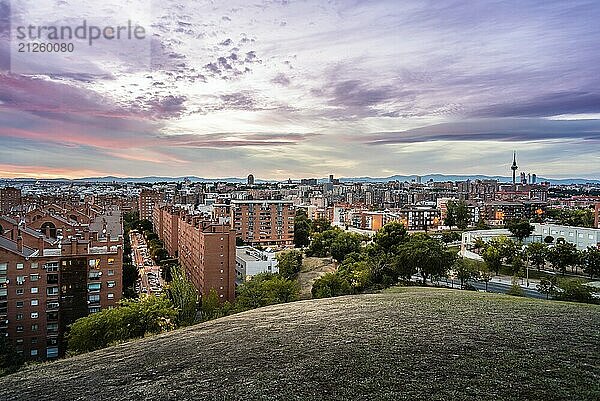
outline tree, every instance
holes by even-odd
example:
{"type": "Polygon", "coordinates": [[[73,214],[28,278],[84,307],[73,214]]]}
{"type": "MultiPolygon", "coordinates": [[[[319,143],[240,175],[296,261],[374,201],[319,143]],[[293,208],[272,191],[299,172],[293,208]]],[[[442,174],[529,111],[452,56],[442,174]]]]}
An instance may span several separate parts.
{"type": "Polygon", "coordinates": [[[548,244],[552,244],[554,241],[554,237],[553,237],[549,235],[544,238],[544,243],[548,244]]]}
{"type": "Polygon", "coordinates": [[[594,303],[594,299],[592,293],[592,288],[587,285],[584,281],[580,280],[563,280],[559,282],[558,289],[555,294],[555,298],[558,300],[587,303],[594,303]]]}
{"type": "Polygon", "coordinates": [[[541,294],[545,294],[548,300],[550,296],[555,294],[558,283],[557,277],[553,276],[549,278],[543,277],[540,279],[540,283],[537,285],[537,289],[541,294]]]}
{"type": "Polygon", "coordinates": [[[486,244],[484,240],[480,237],[477,237],[474,242],[474,249],[478,251],[478,252],[485,248],[486,244]]]}
{"type": "Polygon", "coordinates": [[[548,248],[546,244],[537,242],[533,242],[528,244],[525,250],[525,254],[533,266],[534,266],[539,270],[545,265],[547,252],[548,252],[548,248]]]}
{"type": "Polygon", "coordinates": [[[445,225],[452,227],[452,226],[456,226],[460,229],[463,230],[468,227],[469,223],[469,212],[467,204],[463,201],[456,202],[452,200],[447,202],[447,215],[445,221],[445,225]]]}
{"type": "Polygon", "coordinates": [[[327,273],[316,280],[313,284],[311,292],[313,298],[322,298],[339,296],[353,293],[352,287],[348,281],[340,275],[335,273],[327,273]]]}
{"type": "Polygon", "coordinates": [[[475,279],[479,276],[479,271],[476,264],[472,260],[463,258],[459,258],[454,265],[454,269],[459,280],[461,284],[461,288],[464,288],[465,284],[470,280],[475,279]]]}
{"type": "Polygon", "coordinates": [[[147,295],[135,300],[122,300],[116,308],[104,310],[79,319],[73,323],[67,336],[69,353],[78,354],[106,347],[112,344],[128,340],[134,338],[143,337],[149,334],[158,333],[174,329],[176,326],[174,322],[178,314],[169,299],[164,296],[147,295]]]}
{"type": "Polygon", "coordinates": [[[306,213],[303,209],[299,209],[296,213],[294,220],[294,243],[296,247],[304,247],[309,245],[310,241],[310,229],[311,225],[306,213]]]}
{"type": "Polygon", "coordinates": [[[331,222],[329,220],[322,218],[318,218],[311,221],[311,233],[321,233],[325,231],[331,230],[332,228],[331,222]]]}
{"type": "Polygon", "coordinates": [[[592,279],[594,276],[599,277],[600,275],[600,249],[596,247],[588,247],[584,252],[582,258],[584,272],[590,276],[592,279]]]}
{"type": "Polygon", "coordinates": [[[151,231],[153,230],[153,226],[152,222],[146,219],[144,219],[138,221],[136,227],[140,232],[144,232],[151,231]]]}
{"type": "Polygon", "coordinates": [[[521,256],[519,252],[518,254],[513,257],[511,264],[511,273],[516,276],[521,277],[523,276],[525,265],[521,256]]]}
{"type": "Polygon", "coordinates": [[[351,253],[360,251],[362,240],[362,236],[354,233],[344,232],[340,232],[332,242],[330,252],[332,257],[339,262],[343,261],[346,255],[351,253]]]}
{"type": "Polygon", "coordinates": [[[262,273],[254,276],[249,280],[240,285],[237,289],[238,293],[236,301],[236,306],[241,310],[251,309],[269,305],[293,301],[298,299],[299,291],[299,286],[296,281],[288,280],[278,274],[262,273]]]}
{"type": "Polygon", "coordinates": [[[403,224],[398,222],[391,222],[386,224],[376,232],[373,239],[373,243],[385,253],[390,253],[396,251],[399,246],[407,242],[409,238],[407,231],[403,224]]]}
{"type": "Polygon", "coordinates": [[[553,268],[559,271],[564,275],[566,271],[567,267],[575,265],[579,261],[579,257],[578,252],[575,245],[566,242],[557,244],[548,251],[548,259],[552,264],[553,268]]]}
{"type": "Polygon", "coordinates": [[[279,274],[288,279],[294,279],[300,271],[302,267],[303,256],[301,251],[291,250],[292,251],[282,252],[277,255],[279,274]]]}
{"type": "Polygon", "coordinates": [[[509,295],[521,297],[524,297],[525,295],[523,290],[514,279],[513,282],[510,288],[507,292],[506,294],[509,295]]]}
{"type": "Polygon", "coordinates": [[[171,270],[172,280],[168,287],[168,293],[171,300],[178,312],[178,326],[187,326],[193,324],[196,319],[198,295],[198,291],[192,282],[187,277],[180,265],[172,265],[171,270]]]}
{"type": "Polygon", "coordinates": [[[134,290],[134,286],[139,276],[139,272],[136,266],[130,263],[123,263],[123,295],[127,298],[135,298],[137,295],[134,290]]]}
{"type": "Polygon", "coordinates": [[[0,377],[16,372],[24,364],[24,360],[23,355],[18,353],[16,349],[7,337],[3,335],[0,335],[0,377]]]}
{"type": "Polygon", "coordinates": [[[513,220],[506,223],[506,227],[521,243],[525,238],[529,237],[534,230],[534,227],[526,220],[513,220]]]}
{"type": "Polygon", "coordinates": [[[485,261],[486,265],[490,271],[494,271],[497,276],[502,265],[502,259],[500,251],[497,247],[493,246],[487,246],[483,253],[482,252],[482,257],[485,261]]]}
{"type": "Polygon", "coordinates": [[[330,256],[331,252],[331,246],[333,242],[337,237],[342,230],[335,228],[334,229],[328,230],[321,233],[316,233],[313,237],[310,245],[306,251],[306,254],[310,256],[323,257],[330,256]]]}
{"type": "Polygon", "coordinates": [[[158,249],[154,249],[151,251],[151,255],[157,264],[169,258],[169,255],[165,248],[159,248],[158,249]]]}
{"type": "Polygon", "coordinates": [[[428,278],[440,278],[446,276],[449,270],[456,260],[456,254],[450,250],[440,241],[422,233],[418,233],[410,236],[409,241],[401,246],[399,254],[400,262],[406,265],[411,269],[415,269],[419,271],[423,279],[425,285],[428,278]]]}
{"type": "Polygon", "coordinates": [[[492,274],[486,265],[479,273],[479,279],[485,282],[485,289],[486,293],[488,289],[488,284],[490,280],[491,282],[492,276],[492,274]]]}
{"type": "Polygon", "coordinates": [[[219,313],[220,305],[220,301],[216,291],[213,287],[206,296],[205,294],[201,300],[201,308],[202,320],[205,321],[213,319],[218,317],[219,313]]]}

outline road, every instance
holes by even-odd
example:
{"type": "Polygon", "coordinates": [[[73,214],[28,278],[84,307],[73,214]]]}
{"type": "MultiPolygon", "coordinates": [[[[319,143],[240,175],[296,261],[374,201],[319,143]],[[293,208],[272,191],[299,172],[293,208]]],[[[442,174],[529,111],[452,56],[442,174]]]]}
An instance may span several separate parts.
{"type": "MultiPolygon", "coordinates": [[[[508,292],[512,286],[512,277],[496,276],[487,284],[487,292],[498,293],[502,293],[504,294],[508,292]]],[[[546,295],[540,293],[536,290],[537,282],[530,279],[530,285],[528,287],[519,283],[522,290],[525,296],[526,297],[538,299],[546,299],[546,295]]],[[[453,281],[449,279],[447,281],[444,279],[435,283],[440,285],[460,289],[460,281],[456,280],[453,281]]],[[[468,283],[479,290],[486,291],[486,286],[485,282],[470,280],[468,283]]],[[[421,276],[413,275],[410,281],[422,282],[421,276]]]]}
{"type": "Polygon", "coordinates": [[[135,231],[130,231],[130,238],[134,263],[138,269],[139,275],[138,282],[136,285],[136,289],[139,293],[156,294],[161,294],[163,282],[160,276],[160,267],[155,264],[149,253],[143,235],[135,231]]]}

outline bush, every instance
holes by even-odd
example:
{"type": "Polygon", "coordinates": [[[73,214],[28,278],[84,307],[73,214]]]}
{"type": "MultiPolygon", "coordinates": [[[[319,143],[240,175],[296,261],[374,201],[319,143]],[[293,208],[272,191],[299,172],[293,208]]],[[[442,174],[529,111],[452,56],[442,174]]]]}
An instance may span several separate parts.
{"type": "Polygon", "coordinates": [[[353,292],[351,284],[344,278],[340,275],[335,273],[327,273],[314,282],[311,291],[313,298],[324,298],[352,294],[353,292]]]}

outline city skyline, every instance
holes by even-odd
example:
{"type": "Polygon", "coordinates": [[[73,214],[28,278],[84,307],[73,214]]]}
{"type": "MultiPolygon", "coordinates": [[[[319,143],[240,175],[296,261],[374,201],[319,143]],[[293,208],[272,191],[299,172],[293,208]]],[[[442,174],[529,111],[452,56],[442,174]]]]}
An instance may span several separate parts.
{"type": "MultiPolygon", "coordinates": [[[[152,36],[151,69],[134,56],[107,60],[99,54],[89,60],[96,74],[22,74],[10,73],[7,34],[0,37],[0,178],[59,178],[168,176],[241,177],[251,172],[259,179],[278,180],[325,176],[329,172],[339,177],[445,174],[509,176],[514,149],[520,170],[543,177],[600,179],[600,54],[597,48],[600,31],[596,21],[600,4],[589,1],[557,2],[460,2],[451,4],[385,1],[373,2],[229,2],[225,5],[206,2],[182,3],[168,1],[155,5],[146,24],[152,36]]],[[[85,18],[92,12],[67,1],[61,2],[37,1],[35,9],[59,20],[66,9],[85,18]]],[[[10,9],[4,2],[0,4],[0,25],[7,26],[14,15],[27,16],[27,7],[10,9]]]]}

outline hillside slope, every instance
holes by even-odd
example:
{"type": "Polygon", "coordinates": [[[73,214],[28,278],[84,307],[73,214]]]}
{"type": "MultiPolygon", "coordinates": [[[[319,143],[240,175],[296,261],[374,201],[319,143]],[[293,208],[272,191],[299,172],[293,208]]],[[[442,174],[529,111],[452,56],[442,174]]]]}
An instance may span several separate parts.
{"type": "Polygon", "coordinates": [[[547,400],[600,400],[600,307],[440,289],[407,288],[380,294],[305,301],[263,308],[201,324],[187,329],[132,342],[57,362],[32,367],[0,380],[0,399],[5,400],[306,400],[458,400],[463,399],[496,400],[542,399],[547,400]]]}

